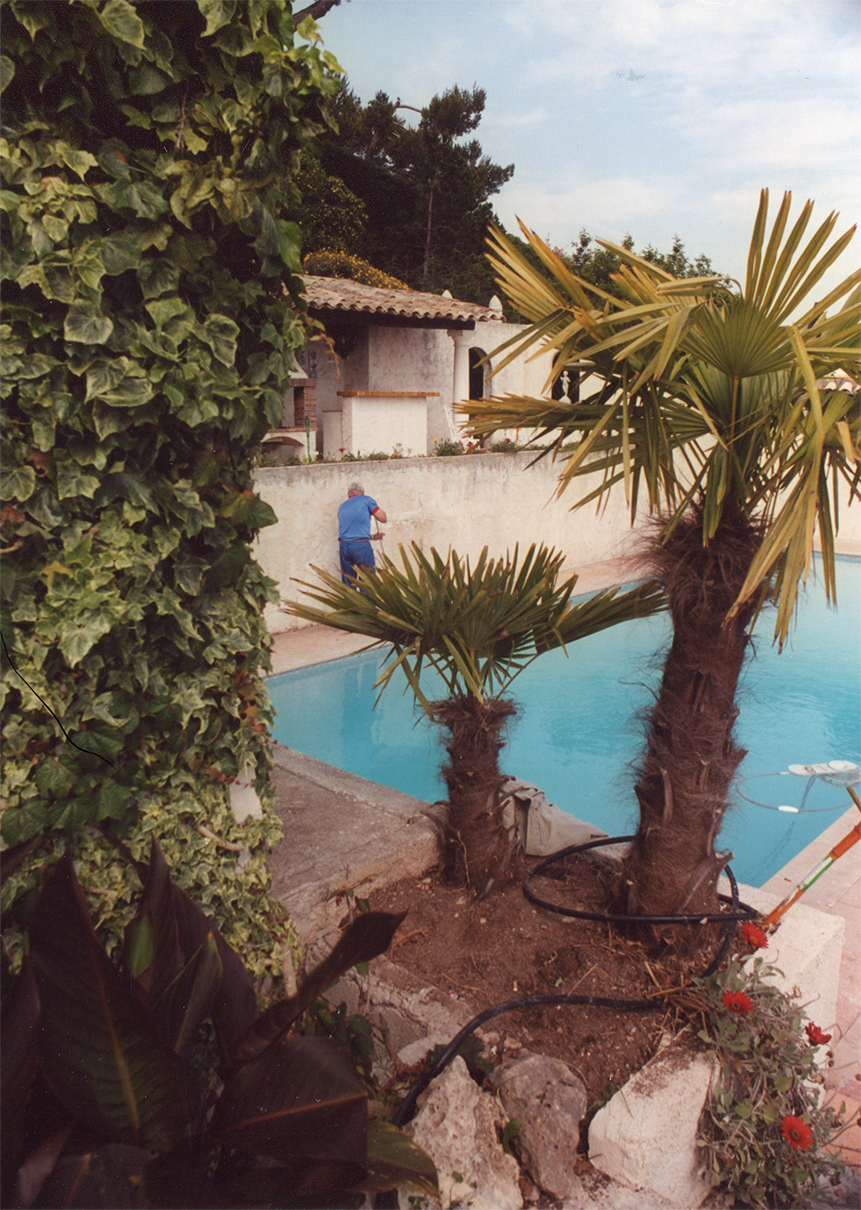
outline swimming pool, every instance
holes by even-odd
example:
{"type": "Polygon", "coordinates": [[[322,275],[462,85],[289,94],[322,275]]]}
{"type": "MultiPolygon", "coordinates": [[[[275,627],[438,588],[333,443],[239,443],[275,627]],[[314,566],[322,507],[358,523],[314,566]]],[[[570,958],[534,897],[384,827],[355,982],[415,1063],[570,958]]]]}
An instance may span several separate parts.
{"type": "MultiPolygon", "coordinates": [[[[827,608],[820,576],[807,588],[796,624],[782,655],[772,646],[773,615],[763,616],[757,628],[754,652],[742,676],[736,739],[747,750],[733,809],[728,813],[717,846],[734,852],[732,870],[746,885],[761,885],[852,804],[845,789],[784,772],[790,764],[814,764],[837,759],[861,764],[861,559],[838,559],[838,611],[827,608]],[[804,805],[797,814],[776,809],[804,805]]],[[[515,680],[510,695],[519,706],[500,760],[503,771],[541,787],[549,801],[615,836],[634,831],[638,812],[628,768],[643,744],[636,713],[647,706],[658,683],[670,626],[666,616],[627,622],[571,645],[567,653],[548,652],[515,680]]],[[[380,653],[372,651],[268,678],[267,683],[277,715],[273,735],[278,742],[352,773],[430,802],[444,797],[442,731],[429,723],[394,679],[374,710],[380,653]]],[[[435,695],[430,679],[424,689],[431,701],[435,695]]]]}

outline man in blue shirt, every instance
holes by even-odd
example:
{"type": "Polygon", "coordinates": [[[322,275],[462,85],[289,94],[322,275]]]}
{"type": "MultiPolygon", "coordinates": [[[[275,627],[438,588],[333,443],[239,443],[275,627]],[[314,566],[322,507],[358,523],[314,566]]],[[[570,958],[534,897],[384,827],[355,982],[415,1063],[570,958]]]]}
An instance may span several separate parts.
{"type": "Polygon", "coordinates": [[[375,561],[371,541],[381,539],[382,533],[370,534],[370,516],[375,516],[379,522],[386,523],[387,516],[371,497],[365,495],[362,485],[354,482],[348,486],[348,498],[338,508],[340,566],[343,583],[355,585],[355,578],[360,568],[375,570],[375,561]]]}

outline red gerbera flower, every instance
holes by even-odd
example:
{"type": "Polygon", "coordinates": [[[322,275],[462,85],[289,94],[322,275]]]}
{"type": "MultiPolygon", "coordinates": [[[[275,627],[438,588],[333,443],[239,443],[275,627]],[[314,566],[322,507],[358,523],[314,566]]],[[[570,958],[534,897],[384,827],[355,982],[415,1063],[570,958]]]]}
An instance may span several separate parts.
{"type": "Polygon", "coordinates": [[[812,1146],[813,1140],[812,1128],[800,1118],[788,1114],[782,1119],[780,1129],[783,1137],[794,1150],[807,1150],[812,1146]]]}
{"type": "Polygon", "coordinates": [[[738,1015],[745,1015],[750,1012],[752,1005],[751,999],[742,991],[726,991],[722,997],[722,1001],[725,1007],[731,1012],[738,1015]]]}
{"type": "Polygon", "coordinates": [[[812,1046],[817,1046],[827,1044],[831,1039],[833,1035],[825,1034],[816,1024],[810,1023],[804,1027],[809,1041],[812,1046]]]}
{"type": "Polygon", "coordinates": [[[758,948],[766,948],[768,944],[768,939],[765,933],[755,924],[748,922],[742,926],[742,938],[746,943],[758,948]]]}

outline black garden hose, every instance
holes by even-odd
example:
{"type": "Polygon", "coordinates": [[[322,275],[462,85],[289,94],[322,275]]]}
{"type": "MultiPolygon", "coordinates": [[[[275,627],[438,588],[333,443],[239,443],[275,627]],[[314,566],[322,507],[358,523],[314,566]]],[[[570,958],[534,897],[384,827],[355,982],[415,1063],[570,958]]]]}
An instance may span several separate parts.
{"type": "MultiPolygon", "coordinates": [[[[557,861],[589,849],[631,841],[632,835],[599,839],[567,847],[542,859],[525,877],[523,887],[525,897],[534,904],[548,911],[566,916],[613,923],[628,923],[695,924],[712,923],[728,925],[721,945],[702,977],[707,977],[716,971],[727,954],[737,921],[759,918],[757,911],[739,900],[737,883],[729,866],[725,871],[730,883],[731,896],[719,895],[720,900],[730,904],[732,910],[727,913],[699,915],[633,916],[624,914],[591,912],[559,906],[543,900],[530,888],[531,879],[557,861]]],[[[584,1005],[628,1011],[643,1011],[655,1008],[655,1000],[619,1000],[607,998],[556,993],[540,993],[509,1000],[486,1009],[470,1020],[455,1036],[437,1059],[414,1083],[392,1119],[394,1125],[400,1127],[409,1122],[414,1114],[417,1099],[432,1080],[444,1070],[466,1038],[487,1021],[508,1011],[542,1005],[584,1005]]]]}

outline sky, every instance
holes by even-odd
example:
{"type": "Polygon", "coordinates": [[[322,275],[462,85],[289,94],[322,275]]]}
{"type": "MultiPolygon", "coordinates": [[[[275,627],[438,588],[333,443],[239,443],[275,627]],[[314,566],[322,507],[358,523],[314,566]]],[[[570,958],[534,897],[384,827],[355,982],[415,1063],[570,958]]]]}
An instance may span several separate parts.
{"type": "MultiPolygon", "coordinates": [[[[630,233],[638,251],[649,245],[667,252],[678,234],[690,259],[705,253],[717,270],[742,280],[761,188],[768,188],[772,217],[786,189],[792,192],[794,216],[809,197],[815,202],[810,234],[832,212],[840,212],[835,236],[861,219],[861,0],[344,0],[319,21],[323,47],[334,55],[363,104],[380,91],[418,108],[452,85],[484,88],[488,99],[475,136],[494,163],[515,165],[514,176],[491,201],[505,228],[517,233],[517,218],[563,251],[584,231],[617,242],[630,233]]],[[[815,293],[818,298],[861,263],[861,231],[815,293]]]]}

